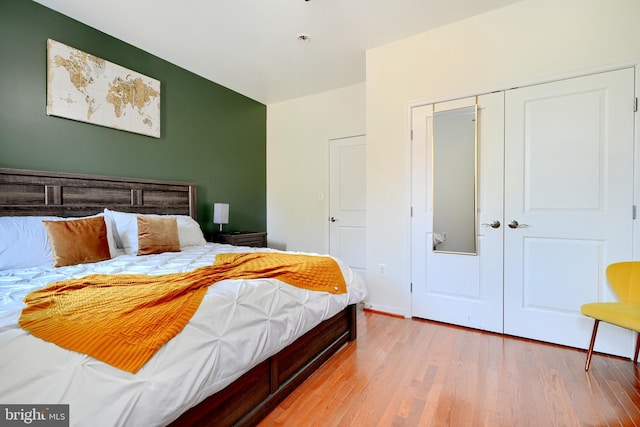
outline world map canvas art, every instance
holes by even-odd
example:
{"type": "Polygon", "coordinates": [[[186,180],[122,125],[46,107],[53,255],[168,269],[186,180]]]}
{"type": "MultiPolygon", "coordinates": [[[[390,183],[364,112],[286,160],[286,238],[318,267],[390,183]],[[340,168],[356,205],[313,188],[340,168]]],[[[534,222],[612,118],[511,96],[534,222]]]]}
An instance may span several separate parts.
{"type": "Polygon", "coordinates": [[[160,81],[130,70],[53,40],[49,39],[47,43],[47,114],[160,138],[160,81]]]}

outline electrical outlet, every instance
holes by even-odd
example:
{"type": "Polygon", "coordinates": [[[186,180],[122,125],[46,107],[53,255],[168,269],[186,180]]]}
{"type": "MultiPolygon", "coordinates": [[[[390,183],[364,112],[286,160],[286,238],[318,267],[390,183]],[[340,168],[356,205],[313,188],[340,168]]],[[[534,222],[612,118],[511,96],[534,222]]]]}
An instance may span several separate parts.
{"type": "Polygon", "coordinates": [[[378,265],[379,273],[380,275],[384,275],[385,273],[386,268],[386,264],[382,264],[382,263],[378,265]]]}
{"type": "Polygon", "coordinates": [[[446,240],[448,236],[448,233],[446,232],[443,233],[443,238],[446,240]]]}

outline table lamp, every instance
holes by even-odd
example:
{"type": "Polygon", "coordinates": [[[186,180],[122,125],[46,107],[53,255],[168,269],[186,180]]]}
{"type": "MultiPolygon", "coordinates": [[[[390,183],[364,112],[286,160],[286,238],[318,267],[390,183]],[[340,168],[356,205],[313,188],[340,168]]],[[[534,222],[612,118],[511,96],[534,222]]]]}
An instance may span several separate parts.
{"type": "Polygon", "coordinates": [[[214,203],[213,216],[213,220],[214,224],[219,224],[220,227],[219,230],[221,233],[223,230],[223,224],[228,224],[229,220],[229,204],[225,203],[214,203]]]}

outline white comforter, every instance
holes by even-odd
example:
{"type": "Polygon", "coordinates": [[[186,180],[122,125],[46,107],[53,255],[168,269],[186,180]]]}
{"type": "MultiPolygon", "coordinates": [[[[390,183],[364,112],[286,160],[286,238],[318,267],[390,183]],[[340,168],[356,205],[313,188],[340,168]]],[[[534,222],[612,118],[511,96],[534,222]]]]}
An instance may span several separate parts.
{"type": "Polygon", "coordinates": [[[216,253],[253,250],[226,245],[206,244],[185,249],[181,252],[146,256],[121,256],[104,262],[51,269],[0,270],[0,404],[70,404],[70,422],[72,426],[159,426],[171,422],[187,409],[228,385],[258,363],[273,355],[319,323],[337,313],[347,305],[362,301],[367,294],[362,278],[340,263],[348,288],[348,294],[337,295],[300,289],[273,279],[245,280],[227,280],[210,287],[200,307],[183,331],[161,348],[136,375],[123,371],[83,354],[67,350],[32,336],[17,325],[23,305],[22,300],[27,293],[53,282],[94,273],[116,274],[121,273],[160,274],[188,271],[213,263],[216,253]]]}

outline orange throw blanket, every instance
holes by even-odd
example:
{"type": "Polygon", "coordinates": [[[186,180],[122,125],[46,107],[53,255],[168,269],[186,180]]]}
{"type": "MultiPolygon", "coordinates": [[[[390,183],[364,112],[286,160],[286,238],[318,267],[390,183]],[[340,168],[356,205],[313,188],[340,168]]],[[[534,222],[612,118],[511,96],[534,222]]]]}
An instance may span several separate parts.
{"type": "Polygon", "coordinates": [[[121,369],[136,373],[161,346],[181,331],[200,305],[208,286],[225,279],[275,278],[294,286],[333,293],[346,293],[346,284],[338,264],[331,257],[290,254],[275,252],[251,252],[218,254],[213,265],[199,268],[191,272],[155,276],[141,275],[91,275],[81,278],[62,281],[30,293],[25,298],[26,305],[19,320],[20,326],[35,336],[71,350],[87,354],[121,369]]]}

